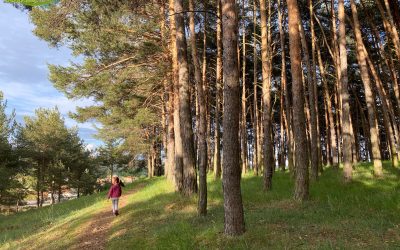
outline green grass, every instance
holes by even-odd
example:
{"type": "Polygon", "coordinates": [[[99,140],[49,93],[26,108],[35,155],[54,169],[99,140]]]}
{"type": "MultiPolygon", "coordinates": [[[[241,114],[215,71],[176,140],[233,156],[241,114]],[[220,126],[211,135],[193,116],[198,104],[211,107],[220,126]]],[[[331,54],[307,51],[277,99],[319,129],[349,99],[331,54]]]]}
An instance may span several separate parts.
{"type": "MultiPolygon", "coordinates": [[[[35,209],[8,216],[0,216],[0,249],[40,249],[38,248],[53,249],[60,248],[71,245],[77,237],[82,225],[89,221],[94,214],[107,203],[106,195],[106,191],[100,193],[65,202],[51,206],[47,206],[39,209],[35,209]]],[[[126,189],[128,190],[133,188],[142,181],[131,185],[127,185],[126,189]]]]}
{"type": "MultiPolygon", "coordinates": [[[[108,235],[107,249],[289,249],[400,249],[400,184],[398,171],[391,168],[389,162],[384,162],[385,176],[382,180],[373,178],[371,164],[359,164],[354,174],[354,181],[349,184],[342,183],[342,171],[329,168],[324,172],[319,181],[311,184],[311,199],[303,204],[292,200],[293,182],[287,173],[276,172],[273,181],[273,191],[266,193],[262,190],[262,178],[247,174],[242,181],[242,188],[246,225],[246,233],[238,238],[228,237],[223,234],[223,204],[221,182],[213,180],[211,175],[208,179],[208,214],[205,218],[197,216],[196,206],[197,202],[196,197],[186,198],[174,193],[170,184],[163,177],[140,181],[145,184],[141,191],[130,196],[125,207],[121,211],[121,216],[115,218],[111,230],[108,235]]],[[[42,244],[36,246],[58,248],[71,246],[81,224],[87,221],[101,206],[105,206],[104,193],[54,206],[7,217],[0,217],[0,243],[5,248],[21,248],[32,247],[32,238],[41,239],[42,244]],[[57,240],[57,244],[48,242],[65,232],[67,236],[57,240]]]]}

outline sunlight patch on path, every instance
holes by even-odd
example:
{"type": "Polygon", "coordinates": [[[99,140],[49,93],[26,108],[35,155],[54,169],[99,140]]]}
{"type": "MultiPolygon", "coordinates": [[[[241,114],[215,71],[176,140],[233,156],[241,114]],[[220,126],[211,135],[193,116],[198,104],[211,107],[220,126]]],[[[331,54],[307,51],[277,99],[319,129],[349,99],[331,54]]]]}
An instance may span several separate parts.
{"type": "MultiPolygon", "coordinates": [[[[75,245],[72,246],[71,249],[105,249],[107,241],[107,235],[109,231],[112,226],[113,219],[115,218],[111,211],[111,205],[108,201],[107,205],[102,208],[100,212],[94,215],[93,218],[81,227],[79,235],[80,235],[75,245]]],[[[128,197],[133,194],[140,190],[144,185],[140,184],[132,190],[130,190],[123,194],[120,200],[119,208],[121,209],[126,205],[128,197]]]]}

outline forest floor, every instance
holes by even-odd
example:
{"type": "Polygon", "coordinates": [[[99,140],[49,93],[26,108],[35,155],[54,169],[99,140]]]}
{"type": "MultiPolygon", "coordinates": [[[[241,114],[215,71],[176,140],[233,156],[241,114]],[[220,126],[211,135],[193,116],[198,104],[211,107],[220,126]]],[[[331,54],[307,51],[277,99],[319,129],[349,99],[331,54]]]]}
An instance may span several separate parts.
{"type": "Polygon", "coordinates": [[[215,181],[211,174],[208,179],[208,215],[200,218],[196,212],[197,201],[196,197],[187,198],[174,193],[171,185],[163,178],[139,180],[124,190],[128,194],[124,199],[121,215],[116,217],[102,214],[111,206],[104,198],[104,193],[81,198],[50,207],[30,211],[14,215],[0,217],[0,249],[45,249],[74,248],[82,243],[82,235],[92,235],[96,238],[92,231],[103,224],[107,224],[107,228],[101,233],[101,245],[108,249],[400,249],[400,187],[399,170],[392,169],[389,162],[384,162],[385,178],[374,179],[371,164],[360,164],[355,167],[354,180],[351,184],[342,183],[342,171],[327,167],[318,182],[311,183],[310,200],[303,203],[296,202],[292,199],[293,183],[288,173],[276,172],[273,181],[273,191],[266,193],[262,190],[262,177],[256,177],[251,173],[245,175],[242,181],[242,188],[246,225],[246,234],[236,238],[223,236],[223,205],[221,181],[215,181]],[[100,224],[93,224],[96,219],[100,224]]]}

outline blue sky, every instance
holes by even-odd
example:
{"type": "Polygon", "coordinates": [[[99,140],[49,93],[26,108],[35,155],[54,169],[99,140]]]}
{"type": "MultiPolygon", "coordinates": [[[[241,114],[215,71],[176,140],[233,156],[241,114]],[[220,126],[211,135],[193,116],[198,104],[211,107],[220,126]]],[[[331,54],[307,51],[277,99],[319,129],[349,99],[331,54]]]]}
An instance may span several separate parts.
{"type": "Polygon", "coordinates": [[[91,100],[69,100],[61,93],[56,90],[48,79],[48,71],[47,64],[68,65],[70,61],[78,61],[78,59],[73,57],[69,48],[50,48],[46,43],[38,38],[32,33],[33,25],[29,20],[28,14],[20,11],[9,4],[4,3],[0,0],[0,89],[4,94],[5,98],[8,102],[8,113],[15,109],[18,121],[22,122],[24,116],[32,116],[36,108],[52,108],[57,106],[64,118],[68,127],[78,126],[80,135],[90,147],[99,145],[101,142],[92,137],[96,132],[93,123],[88,123],[80,124],[68,117],[68,112],[75,111],[76,106],[87,106],[91,104],[91,100]]]}

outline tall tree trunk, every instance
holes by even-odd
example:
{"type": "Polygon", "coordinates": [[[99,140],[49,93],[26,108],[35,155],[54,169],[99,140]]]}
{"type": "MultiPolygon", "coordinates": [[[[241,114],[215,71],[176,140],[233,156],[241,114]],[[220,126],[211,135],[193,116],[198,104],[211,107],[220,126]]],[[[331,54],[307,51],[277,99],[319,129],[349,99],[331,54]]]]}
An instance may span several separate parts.
{"type": "MultiPolygon", "coordinates": [[[[315,83],[313,78],[313,74],[315,74],[315,67],[313,68],[311,67],[309,51],[306,40],[303,26],[300,22],[299,26],[300,26],[301,43],[303,48],[304,59],[306,64],[307,72],[308,91],[309,95],[309,100],[308,104],[309,108],[310,138],[310,142],[311,170],[311,176],[310,174],[312,180],[318,180],[318,154],[319,156],[318,147],[317,139],[318,141],[317,129],[317,125],[315,101],[316,97],[315,96],[314,87],[315,83]]],[[[310,7],[312,10],[312,3],[310,7]]]]}
{"type": "Polygon", "coordinates": [[[201,71],[197,53],[196,40],[193,0],[189,0],[189,11],[190,33],[190,38],[192,57],[194,67],[195,71],[195,81],[197,93],[197,97],[199,108],[199,124],[197,136],[198,140],[198,152],[199,184],[199,190],[198,211],[199,215],[207,215],[207,182],[206,178],[208,157],[207,154],[207,146],[206,135],[207,131],[206,116],[206,107],[204,89],[202,83],[201,71]]]}
{"type": "Polygon", "coordinates": [[[282,171],[285,171],[285,149],[284,145],[285,139],[285,135],[284,130],[285,132],[285,125],[284,127],[285,122],[284,115],[284,100],[283,102],[284,96],[284,87],[281,81],[280,95],[279,100],[280,98],[280,117],[279,142],[279,147],[278,156],[279,166],[282,171]]]}
{"type": "MultiPolygon", "coordinates": [[[[164,92],[162,96],[162,127],[163,149],[166,155],[168,156],[168,137],[169,133],[168,130],[170,126],[167,120],[168,120],[168,97],[169,93],[168,84],[168,80],[164,78],[163,83],[164,92]]],[[[165,45],[165,0],[161,0],[159,4],[160,6],[159,14],[160,22],[160,26],[161,44],[164,49],[165,45]]],[[[165,170],[164,173],[167,178],[167,179],[171,179],[172,175],[170,171],[171,167],[169,159],[166,159],[164,167],[165,170]]]]}
{"type": "Polygon", "coordinates": [[[174,108],[173,104],[174,100],[173,91],[173,82],[171,81],[166,87],[168,95],[167,106],[167,120],[168,124],[167,129],[167,151],[166,168],[165,166],[166,172],[168,168],[168,173],[167,178],[174,183],[175,183],[175,177],[174,173],[175,169],[175,145],[174,124],[174,108]]]}
{"type": "MultiPolygon", "coordinates": [[[[166,89],[167,81],[165,78],[163,81],[164,92],[162,96],[162,139],[162,147],[165,153],[168,154],[167,149],[167,141],[168,131],[167,133],[168,128],[167,121],[166,122],[167,116],[167,109],[166,104],[167,106],[167,101],[166,94],[167,96],[166,89]]],[[[169,172],[167,171],[169,170],[167,165],[165,165],[165,175],[168,179],[169,172]]]]}
{"type": "Polygon", "coordinates": [[[162,176],[163,174],[162,162],[161,155],[161,150],[162,146],[161,143],[157,143],[156,146],[156,152],[155,156],[156,160],[155,171],[155,176],[162,176]]]}
{"type": "Polygon", "coordinates": [[[352,121],[354,121],[352,117],[350,123],[352,134],[352,144],[353,152],[352,150],[353,156],[352,154],[353,160],[353,165],[354,165],[360,160],[359,153],[360,152],[359,149],[358,130],[358,109],[355,110],[356,113],[355,122],[352,121]]]}
{"type": "Polygon", "coordinates": [[[267,22],[266,0],[260,0],[261,24],[261,46],[262,68],[262,97],[264,110],[263,111],[264,138],[263,143],[263,147],[264,182],[264,189],[269,191],[272,187],[272,177],[274,165],[273,152],[272,128],[271,105],[271,97],[270,90],[271,86],[270,63],[271,58],[270,51],[270,46],[268,38],[269,26],[267,22]]]}
{"type": "Polygon", "coordinates": [[[367,154],[366,152],[367,159],[373,159],[372,158],[372,147],[370,138],[370,132],[368,122],[366,117],[364,113],[363,107],[360,101],[354,88],[350,88],[356,101],[357,107],[359,109],[361,117],[361,124],[363,129],[363,133],[365,144],[367,148],[367,154]]]}
{"type": "Polygon", "coordinates": [[[285,122],[287,141],[287,153],[288,165],[289,171],[293,172],[294,167],[293,158],[293,153],[294,149],[293,144],[292,121],[291,115],[290,100],[290,90],[287,85],[286,78],[286,61],[285,36],[284,27],[283,29],[284,22],[283,18],[284,8],[284,3],[279,1],[278,1],[278,11],[279,31],[280,35],[281,57],[281,83],[284,90],[285,100],[284,99],[285,107],[285,111],[286,117],[285,122]]]}
{"type": "Polygon", "coordinates": [[[376,0],[376,3],[380,12],[381,16],[383,20],[385,29],[391,38],[394,46],[394,50],[399,60],[400,60],[400,41],[398,32],[395,24],[394,23],[392,15],[390,10],[390,6],[388,0],[383,0],[386,8],[386,11],[383,10],[383,7],[379,0],[376,0]]]}
{"type": "Polygon", "coordinates": [[[311,43],[311,73],[313,85],[314,102],[315,122],[317,137],[316,135],[317,145],[317,161],[316,159],[317,165],[317,178],[319,172],[322,167],[322,162],[321,157],[322,159],[321,142],[321,138],[319,118],[318,97],[317,79],[316,46],[316,41],[314,25],[314,5],[313,0],[310,0],[309,7],[310,11],[310,15],[311,43]]]}
{"type": "Polygon", "coordinates": [[[400,29],[400,7],[398,1],[399,0],[389,0],[389,5],[392,13],[393,19],[393,20],[396,24],[398,29],[400,29]]]}
{"type": "Polygon", "coordinates": [[[285,143],[284,128],[286,129],[287,147],[288,152],[287,157],[290,165],[291,158],[291,154],[290,141],[291,139],[288,132],[290,128],[289,129],[290,119],[290,115],[288,111],[288,103],[287,105],[288,98],[286,92],[287,85],[286,84],[286,78],[285,47],[285,37],[283,29],[283,21],[282,12],[284,12],[283,4],[278,0],[278,13],[279,33],[280,37],[281,59],[281,91],[280,95],[281,125],[281,132],[280,130],[281,136],[281,162],[280,164],[283,171],[285,170],[285,143]]]}
{"type": "Polygon", "coordinates": [[[217,0],[217,42],[216,40],[217,45],[217,49],[216,72],[216,78],[215,111],[214,146],[214,172],[215,178],[219,179],[221,176],[221,164],[220,141],[220,95],[222,79],[222,23],[221,18],[222,20],[221,0],[217,0]]]}
{"type": "Polygon", "coordinates": [[[294,199],[301,201],[308,199],[309,194],[308,159],[308,154],[303,152],[307,147],[307,143],[305,123],[304,102],[304,95],[302,79],[300,34],[299,27],[301,20],[297,3],[297,0],[287,0],[289,27],[289,40],[290,50],[291,70],[293,85],[292,84],[293,107],[293,122],[295,145],[295,188],[294,199]]]}
{"type": "Polygon", "coordinates": [[[187,55],[187,49],[184,18],[183,7],[183,0],[175,0],[175,14],[176,36],[176,42],[179,76],[179,86],[180,122],[182,144],[183,174],[183,186],[182,193],[185,195],[190,195],[197,192],[196,160],[194,147],[192,123],[190,103],[190,92],[187,55]]]}
{"type": "MultiPolygon", "coordinates": [[[[246,36],[246,31],[245,20],[243,20],[242,23],[242,79],[242,84],[241,107],[241,143],[241,148],[242,170],[242,174],[246,174],[248,166],[247,151],[247,125],[246,98],[246,36]]],[[[243,0],[243,5],[242,18],[245,19],[245,7],[244,2],[243,0]]]]}
{"type": "Polygon", "coordinates": [[[352,143],[350,121],[350,101],[348,89],[347,62],[346,40],[345,21],[345,17],[344,0],[339,0],[338,10],[339,26],[339,47],[340,55],[339,53],[340,61],[340,81],[341,85],[340,90],[342,112],[341,113],[342,132],[343,142],[343,164],[344,178],[346,182],[351,181],[352,177],[352,154],[351,147],[352,143]]]}
{"type": "Polygon", "coordinates": [[[314,9],[313,0],[310,0],[309,5],[310,12],[310,16],[311,42],[311,70],[312,82],[313,90],[312,88],[314,105],[313,109],[315,113],[316,145],[317,155],[315,160],[317,165],[316,170],[315,169],[317,178],[319,171],[322,166],[321,159],[321,140],[319,124],[319,117],[318,98],[318,94],[316,74],[316,42],[314,24],[314,9]]]}
{"type": "Polygon", "coordinates": [[[341,85],[340,81],[341,77],[340,64],[340,57],[338,41],[337,35],[336,14],[334,6],[334,1],[331,1],[332,30],[333,40],[333,53],[334,59],[333,57],[336,73],[336,83],[334,87],[334,100],[333,98],[334,107],[336,107],[335,113],[336,119],[335,134],[336,138],[335,143],[336,141],[337,157],[334,161],[336,161],[335,167],[338,167],[340,165],[341,157],[341,143],[340,122],[341,102],[340,97],[341,89],[341,85]]]}
{"type": "Polygon", "coordinates": [[[210,170],[212,171],[211,166],[212,168],[212,161],[211,163],[212,158],[211,149],[211,130],[210,107],[210,97],[209,84],[207,80],[207,76],[206,72],[207,68],[207,53],[206,55],[207,49],[207,14],[206,12],[207,8],[208,0],[204,0],[203,2],[204,10],[204,14],[203,37],[203,44],[202,61],[203,59],[202,66],[202,83],[204,91],[206,110],[206,126],[207,133],[206,131],[207,151],[207,164],[208,168],[207,171],[210,170]]]}
{"type": "MultiPolygon", "coordinates": [[[[366,50],[364,46],[364,51],[370,70],[375,81],[380,99],[382,103],[383,119],[384,125],[389,142],[391,157],[392,167],[398,167],[398,160],[397,149],[395,143],[395,132],[392,127],[390,121],[389,115],[392,115],[394,118],[393,109],[390,109],[390,104],[388,100],[388,97],[385,91],[381,80],[376,70],[374,65],[369,57],[367,50],[366,50]]],[[[396,125],[394,119],[394,128],[396,125]]]]}
{"type": "Polygon", "coordinates": [[[239,115],[238,111],[240,107],[240,95],[239,76],[237,54],[238,16],[237,18],[235,0],[222,0],[222,7],[223,49],[223,54],[224,64],[223,68],[224,88],[224,107],[223,126],[224,130],[223,137],[223,148],[224,152],[223,163],[223,182],[224,204],[224,222],[225,234],[234,236],[243,234],[245,230],[243,208],[240,183],[241,183],[240,156],[240,144],[238,136],[239,126],[239,115]]]}
{"type": "Polygon", "coordinates": [[[331,138],[329,128],[329,115],[327,106],[327,102],[325,98],[322,100],[324,100],[325,118],[325,140],[324,140],[326,149],[325,147],[326,153],[325,151],[326,161],[326,165],[332,165],[331,150],[331,138]]]}
{"type": "Polygon", "coordinates": [[[253,129],[254,137],[254,158],[253,156],[254,162],[254,174],[258,177],[261,158],[259,152],[259,139],[260,141],[259,134],[259,122],[258,99],[258,60],[256,31],[257,23],[257,14],[256,16],[257,11],[256,0],[253,0],[253,57],[253,99],[254,111],[253,109],[254,117],[253,129]]]}
{"type": "Polygon", "coordinates": [[[375,105],[372,93],[368,71],[366,56],[363,49],[364,46],[361,33],[357,10],[354,0],[350,0],[352,13],[353,17],[355,38],[356,38],[356,51],[357,57],[359,64],[361,77],[364,85],[365,94],[367,105],[368,116],[369,122],[370,138],[372,149],[372,155],[374,167],[374,172],[375,176],[380,177],[383,175],[382,169],[381,154],[379,148],[378,130],[376,116],[374,106],[375,105]]]}
{"type": "Polygon", "coordinates": [[[151,148],[151,170],[148,174],[150,175],[147,177],[151,178],[154,177],[155,172],[156,168],[156,142],[153,142],[153,144],[151,148]]]}
{"type": "Polygon", "coordinates": [[[329,123],[327,125],[329,128],[329,133],[328,142],[330,146],[331,152],[328,152],[328,159],[329,165],[336,165],[337,163],[337,159],[336,154],[337,156],[336,137],[335,128],[332,110],[332,103],[327,82],[325,75],[325,70],[320,51],[318,44],[317,45],[317,57],[320,71],[324,90],[324,98],[326,102],[326,106],[327,110],[328,118],[329,123]]]}
{"type": "Polygon", "coordinates": [[[180,123],[180,107],[179,90],[178,63],[176,43],[176,32],[175,13],[174,0],[169,0],[169,9],[171,37],[170,38],[170,48],[172,56],[172,78],[174,95],[173,102],[173,120],[175,147],[175,159],[174,157],[175,165],[174,171],[175,189],[176,191],[181,192],[183,185],[183,148],[181,134],[180,123]]]}
{"type": "MultiPolygon", "coordinates": [[[[381,36],[377,28],[371,20],[372,19],[367,12],[367,19],[372,29],[376,45],[379,49],[380,55],[385,64],[389,70],[389,75],[392,81],[391,87],[393,87],[393,91],[395,95],[395,104],[400,108],[400,96],[397,78],[395,67],[393,63],[392,56],[391,54],[388,55],[385,50],[384,46],[382,42],[381,36]]],[[[396,159],[399,152],[399,133],[395,116],[395,111],[398,117],[400,114],[400,109],[394,109],[389,97],[385,98],[388,108],[391,110],[390,115],[392,119],[393,123],[393,128],[395,136],[397,140],[396,155],[396,159]]],[[[380,80],[376,72],[374,73],[375,70],[372,63],[369,63],[371,69],[371,73],[372,73],[376,82],[383,86],[381,88],[384,93],[385,91],[383,85],[380,80]]],[[[398,162],[392,158],[392,162],[397,168],[398,162]]],[[[365,10],[365,7],[362,0],[361,2],[365,10]]],[[[367,61],[370,61],[369,57],[367,61]]]]}

